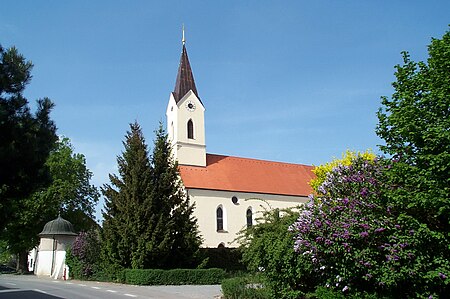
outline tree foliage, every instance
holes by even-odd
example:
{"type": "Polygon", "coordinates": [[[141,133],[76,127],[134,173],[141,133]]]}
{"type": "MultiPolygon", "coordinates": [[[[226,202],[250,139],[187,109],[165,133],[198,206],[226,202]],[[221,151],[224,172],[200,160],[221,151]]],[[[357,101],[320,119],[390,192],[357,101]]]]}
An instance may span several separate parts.
{"type": "Polygon", "coordinates": [[[386,143],[380,148],[392,158],[393,163],[387,174],[391,188],[386,191],[394,210],[404,218],[417,223],[420,227],[420,234],[422,241],[419,254],[423,260],[422,272],[430,287],[430,292],[443,295],[449,292],[449,282],[447,277],[450,271],[450,249],[448,245],[450,241],[450,31],[447,31],[441,39],[433,39],[428,48],[429,56],[427,62],[413,62],[407,52],[403,53],[403,64],[396,66],[396,80],[393,84],[395,91],[391,98],[382,97],[383,108],[378,111],[379,124],[376,132],[386,143]],[[437,282],[441,282],[441,288],[437,287],[437,282]]]}
{"type": "Polygon", "coordinates": [[[72,145],[67,137],[63,137],[57,143],[55,150],[52,151],[46,164],[49,168],[52,179],[52,184],[43,192],[38,195],[48,202],[56,202],[52,210],[55,216],[55,208],[59,210],[63,216],[73,224],[76,231],[87,231],[93,228],[97,227],[94,214],[96,205],[98,203],[99,195],[98,189],[90,183],[93,173],[87,168],[85,156],[80,153],[75,153],[72,145]]]}
{"type": "Polygon", "coordinates": [[[383,108],[378,111],[379,124],[377,128],[377,133],[386,143],[380,148],[396,160],[391,171],[392,185],[397,186],[392,193],[392,198],[400,208],[405,210],[411,215],[432,228],[442,232],[447,236],[450,232],[450,30],[440,39],[433,39],[428,48],[429,57],[427,63],[411,61],[408,52],[403,53],[403,65],[396,65],[396,80],[393,84],[395,91],[391,98],[382,97],[383,108]]]}
{"type": "Polygon", "coordinates": [[[111,185],[105,185],[102,190],[106,198],[103,228],[103,238],[104,246],[103,255],[106,261],[115,268],[131,268],[135,269],[152,268],[169,268],[193,266],[200,243],[196,220],[192,215],[193,206],[189,204],[188,198],[181,186],[177,165],[172,158],[166,134],[161,125],[156,133],[152,158],[149,158],[146,144],[140,126],[136,123],[130,125],[131,130],[127,134],[124,144],[125,150],[117,159],[118,163],[119,176],[110,175],[111,185]]]}
{"type": "MultiPolygon", "coordinates": [[[[11,252],[18,253],[26,256],[25,253],[38,244],[39,239],[38,234],[47,222],[54,219],[60,213],[72,223],[77,231],[86,230],[97,227],[93,214],[99,195],[96,187],[90,184],[92,173],[87,169],[85,159],[83,155],[74,153],[68,138],[63,138],[57,142],[56,146],[45,163],[49,170],[52,181],[51,185],[46,188],[43,188],[22,200],[20,209],[15,212],[15,219],[7,224],[3,237],[8,242],[11,252]]],[[[26,263],[26,259],[20,257],[20,263],[26,263]]]]}
{"type": "Polygon", "coordinates": [[[161,124],[160,124],[155,137],[152,159],[153,172],[152,181],[153,186],[152,193],[152,197],[157,206],[162,207],[159,211],[162,223],[161,224],[165,223],[166,234],[169,236],[169,242],[170,246],[163,263],[159,262],[161,267],[169,268],[184,267],[192,267],[198,262],[201,240],[198,229],[197,220],[193,215],[194,205],[189,203],[189,199],[182,185],[177,162],[173,160],[171,152],[171,147],[168,141],[168,137],[161,124]]]}
{"type": "Polygon", "coordinates": [[[110,174],[111,185],[105,184],[102,188],[102,192],[105,197],[105,211],[103,212],[102,249],[103,258],[108,266],[112,267],[133,268],[140,268],[140,257],[136,255],[138,248],[138,240],[141,239],[148,241],[152,236],[144,233],[148,218],[152,208],[151,189],[151,169],[144,137],[140,127],[137,123],[129,125],[131,130],[127,132],[126,138],[123,144],[125,148],[124,152],[117,159],[119,175],[110,174]]]}
{"type": "Polygon", "coordinates": [[[54,104],[47,98],[38,99],[36,113],[32,114],[28,105],[28,101],[23,95],[23,91],[31,79],[32,62],[28,61],[13,47],[6,50],[0,46],[0,131],[2,136],[0,140],[0,231],[2,231],[8,223],[17,221],[16,212],[29,208],[25,199],[29,198],[34,192],[46,188],[51,182],[49,171],[45,164],[50,152],[53,148],[57,139],[55,125],[49,116],[54,104]]]}
{"type": "Polygon", "coordinates": [[[302,255],[296,254],[293,249],[295,234],[287,229],[298,217],[298,212],[293,209],[281,211],[277,209],[264,211],[256,224],[242,231],[239,237],[240,247],[243,253],[243,260],[250,272],[261,274],[263,279],[262,283],[266,286],[268,292],[272,298],[299,298],[308,292],[314,290],[314,284],[310,282],[311,277],[309,274],[312,270],[309,260],[302,255]]]}

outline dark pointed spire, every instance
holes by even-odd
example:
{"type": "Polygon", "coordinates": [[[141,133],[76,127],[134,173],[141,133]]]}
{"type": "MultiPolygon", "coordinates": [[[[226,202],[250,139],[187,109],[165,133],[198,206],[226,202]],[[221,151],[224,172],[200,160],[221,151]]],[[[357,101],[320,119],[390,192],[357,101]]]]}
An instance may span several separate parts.
{"type": "Polygon", "coordinates": [[[184,30],[184,25],[183,28],[183,35],[182,42],[183,44],[181,57],[176,80],[175,88],[173,94],[177,104],[181,98],[191,89],[198,98],[199,98],[194,79],[191,67],[189,61],[185,45],[184,30]]]}

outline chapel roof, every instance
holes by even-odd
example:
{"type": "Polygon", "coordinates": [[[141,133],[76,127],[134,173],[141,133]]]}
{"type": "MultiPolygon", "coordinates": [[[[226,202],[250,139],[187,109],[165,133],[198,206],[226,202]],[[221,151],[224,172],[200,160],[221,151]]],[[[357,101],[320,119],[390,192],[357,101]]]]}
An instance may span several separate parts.
{"type": "Polygon", "coordinates": [[[192,90],[196,96],[200,99],[197,91],[192,70],[189,61],[186,48],[184,42],[183,43],[182,52],[179,65],[176,81],[175,87],[173,93],[176,103],[178,103],[183,97],[187,93],[192,90]]]}
{"type": "Polygon", "coordinates": [[[254,193],[296,196],[306,196],[312,193],[312,189],[308,183],[315,176],[312,171],[313,166],[269,161],[211,154],[207,154],[206,159],[206,167],[179,165],[179,170],[184,186],[188,189],[200,189],[254,193]]]}
{"type": "Polygon", "coordinates": [[[38,235],[40,236],[55,235],[70,235],[75,236],[77,235],[74,231],[73,225],[68,221],[64,219],[59,215],[56,219],[53,220],[46,223],[44,227],[42,232],[38,235]]]}

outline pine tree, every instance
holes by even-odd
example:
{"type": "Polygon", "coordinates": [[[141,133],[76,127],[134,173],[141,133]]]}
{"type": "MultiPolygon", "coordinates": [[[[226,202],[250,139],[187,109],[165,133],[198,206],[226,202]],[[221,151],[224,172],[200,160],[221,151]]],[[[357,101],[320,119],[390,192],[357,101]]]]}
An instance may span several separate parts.
{"type": "Polygon", "coordinates": [[[27,252],[33,244],[33,240],[22,238],[25,231],[32,232],[33,228],[28,230],[21,216],[25,215],[27,220],[36,217],[40,218],[47,210],[52,208],[52,203],[45,201],[38,201],[33,194],[41,192],[51,184],[51,176],[46,162],[57,140],[56,127],[50,117],[50,113],[54,106],[50,99],[46,98],[37,100],[37,108],[35,113],[31,112],[28,101],[23,94],[32,77],[31,72],[33,64],[29,61],[14,47],[5,50],[0,46],[0,233],[0,238],[8,244],[9,249],[15,251],[19,257],[17,267],[19,271],[27,271],[27,252]]]}
{"type": "Polygon", "coordinates": [[[193,215],[194,205],[189,203],[189,199],[183,188],[180,178],[177,162],[173,160],[171,153],[171,147],[168,141],[166,132],[160,122],[159,128],[155,133],[156,135],[152,158],[152,165],[153,169],[152,180],[153,189],[152,192],[153,204],[161,212],[159,220],[165,230],[163,243],[167,252],[161,257],[164,264],[155,265],[166,268],[185,267],[191,267],[196,263],[196,259],[201,241],[198,229],[197,220],[193,215]]]}
{"type": "Polygon", "coordinates": [[[102,236],[103,242],[103,257],[107,265],[117,268],[164,268],[191,267],[195,265],[201,241],[198,230],[197,221],[192,215],[194,206],[190,204],[187,195],[182,187],[177,164],[171,156],[171,147],[167,140],[167,136],[161,124],[157,131],[151,161],[148,157],[147,147],[139,124],[131,124],[131,132],[127,133],[124,152],[118,159],[119,176],[110,175],[111,185],[106,185],[101,189],[106,199],[102,236]]]}
{"type": "Polygon", "coordinates": [[[143,268],[142,253],[142,244],[145,244],[144,240],[148,237],[145,233],[149,211],[151,207],[151,168],[146,144],[140,127],[136,122],[130,125],[131,131],[127,132],[126,139],[124,143],[125,151],[117,158],[119,175],[110,175],[111,185],[105,184],[102,189],[102,192],[105,197],[105,210],[103,214],[104,219],[102,237],[103,242],[102,253],[106,264],[112,267],[135,268],[143,268]]]}

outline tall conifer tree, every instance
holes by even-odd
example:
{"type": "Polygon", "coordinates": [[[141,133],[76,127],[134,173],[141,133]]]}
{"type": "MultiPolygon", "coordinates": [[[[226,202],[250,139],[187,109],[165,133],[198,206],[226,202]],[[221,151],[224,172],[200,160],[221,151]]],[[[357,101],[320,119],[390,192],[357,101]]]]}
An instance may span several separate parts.
{"type": "Polygon", "coordinates": [[[194,205],[189,203],[189,199],[183,188],[180,178],[177,162],[173,160],[171,153],[171,147],[168,141],[166,132],[160,122],[159,128],[155,133],[156,135],[151,163],[153,168],[152,180],[153,184],[152,196],[154,205],[157,207],[161,214],[159,220],[162,223],[157,226],[164,228],[164,245],[170,247],[161,260],[165,264],[155,265],[167,268],[184,267],[189,267],[194,266],[196,262],[196,258],[201,242],[198,229],[197,220],[193,215],[194,205]]]}
{"type": "Polygon", "coordinates": [[[105,206],[102,237],[103,241],[103,256],[107,265],[126,268],[143,268],[142,260],[138,253],[140,244],[143,242],[139,239],[146,237],[143,232],[147,224],[148,207],[151,207],[151,168],[146,144],[140,127],[136,122],[130,125],[131,131],[127,132],[126,139],[123,143],[125,150],[117,159],[119,175],[110,175],[111,184],[105,184],[102,189],[106,201],[105,206]]]}
{"type": "Polygon", "coordinates": [[[187,196],[182,187],[177,164],[171,156],[171,147],[167,140],[167,136],[161,124],[156,134],[152,159],[148,158],[147,147],[140,126],[136,123],[131,125],[131,131],[127,133],[125,144],[125,150],[118,159],[119,176],[110,175],[111,185],[106,185],[101,189],[106,198],[103,227],[103,255],[107,264],[124,268],[169,268],[194,266],[201,241],[198,230],[197,221],[192,215],[194,206],[190,204],[187,196]]]}

